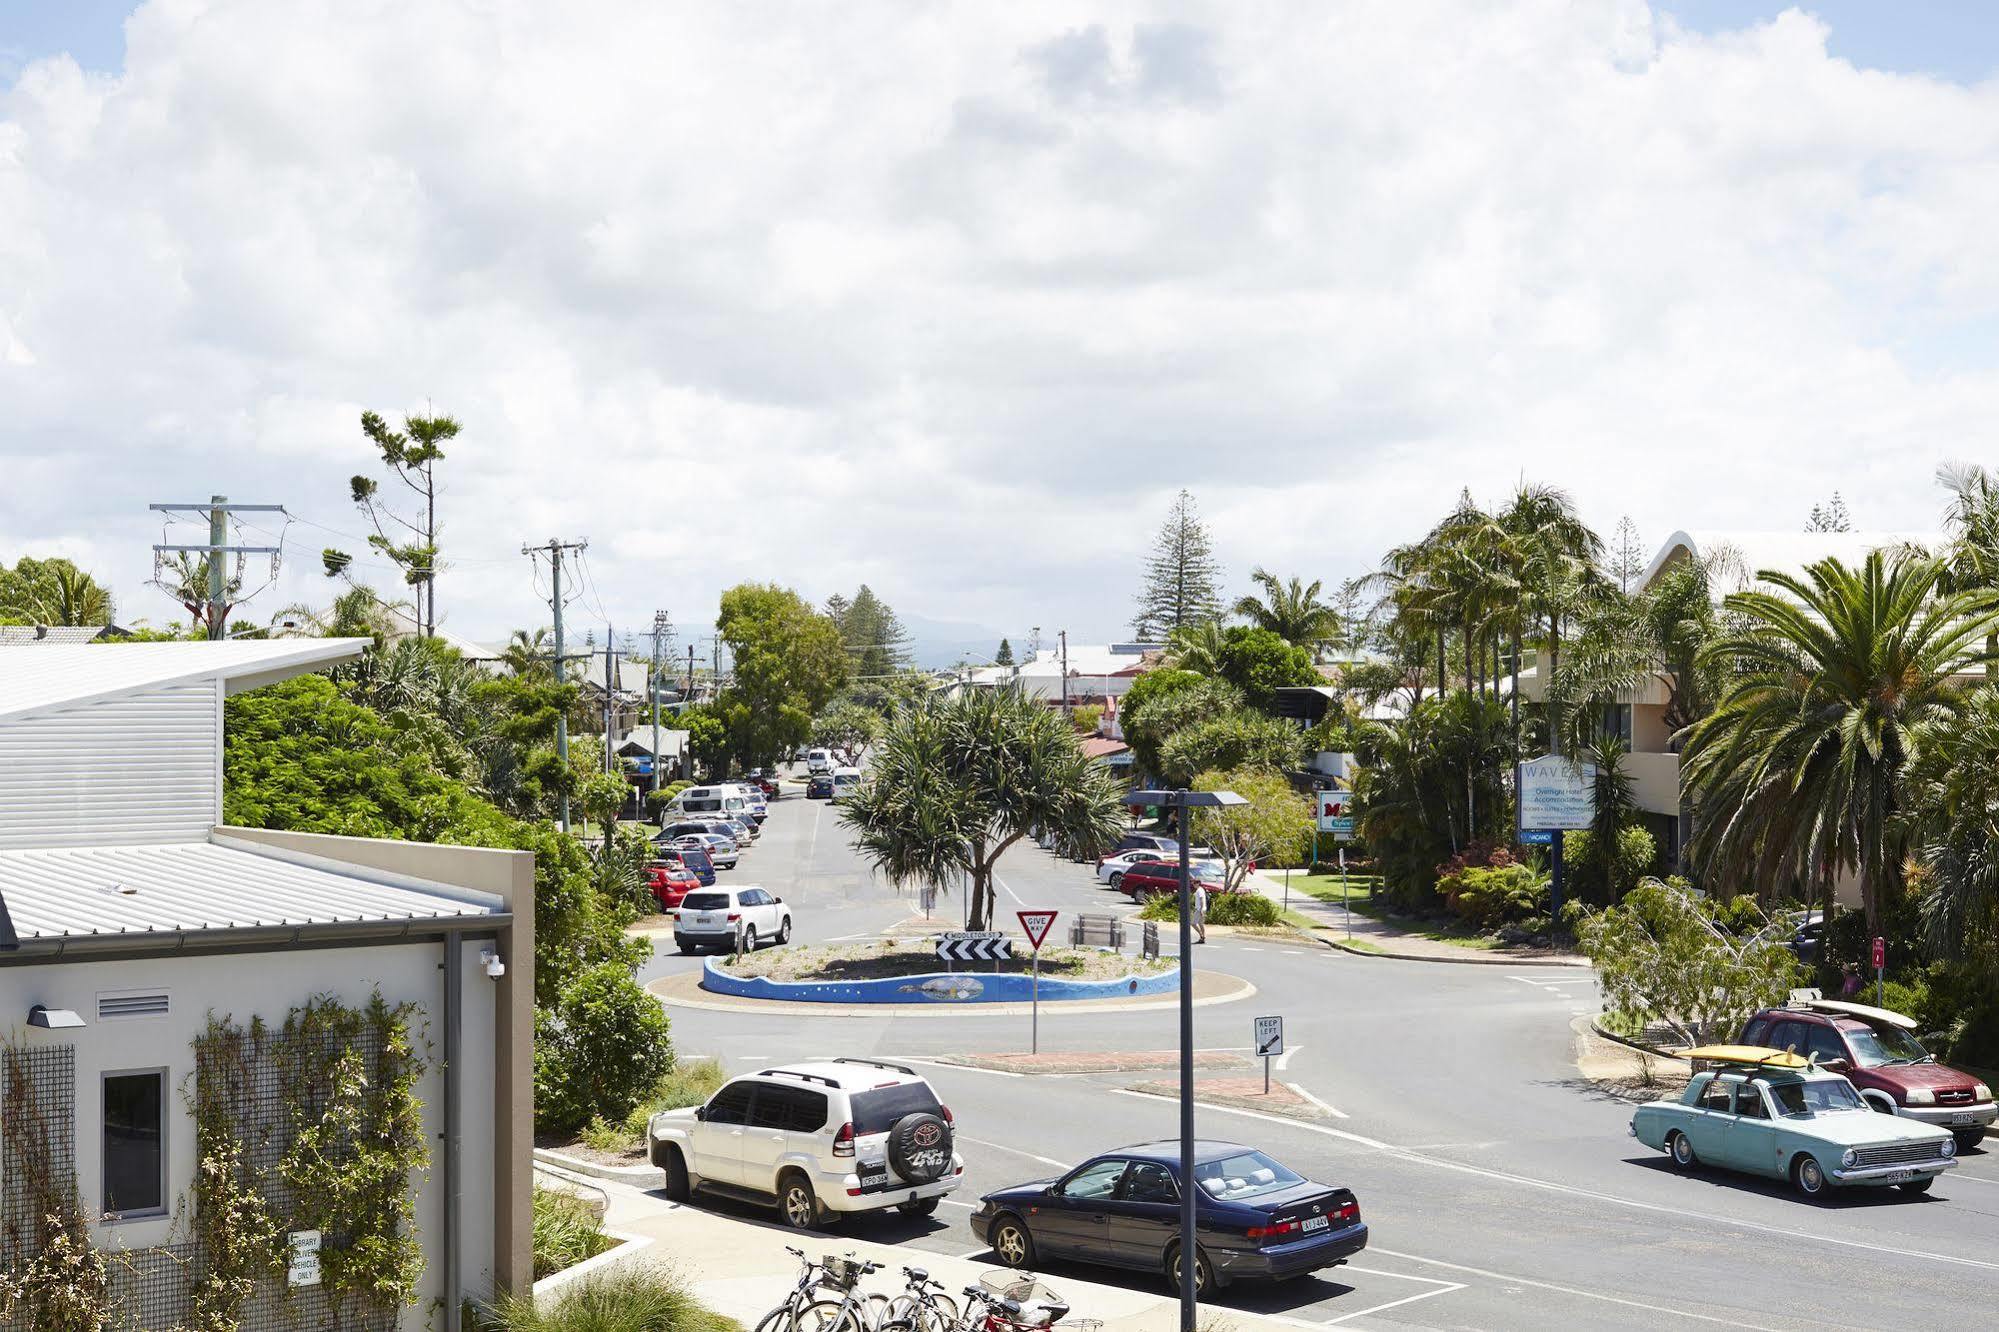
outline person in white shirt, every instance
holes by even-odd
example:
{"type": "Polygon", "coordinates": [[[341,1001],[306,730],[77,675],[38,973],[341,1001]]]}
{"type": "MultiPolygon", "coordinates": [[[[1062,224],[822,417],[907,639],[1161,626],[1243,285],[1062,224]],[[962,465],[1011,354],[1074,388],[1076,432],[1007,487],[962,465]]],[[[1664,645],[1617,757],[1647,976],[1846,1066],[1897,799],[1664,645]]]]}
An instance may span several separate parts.
{"type": "Polygon", "coordinates": [[[1196,942],[1205,943],[1206,938],[1205,925],[1205,918],[1209,902],[1209,894],[1204,884],[1197,882],[1192,887],[1191,910],[1191,922],[1196,933],[1196,942]]]}

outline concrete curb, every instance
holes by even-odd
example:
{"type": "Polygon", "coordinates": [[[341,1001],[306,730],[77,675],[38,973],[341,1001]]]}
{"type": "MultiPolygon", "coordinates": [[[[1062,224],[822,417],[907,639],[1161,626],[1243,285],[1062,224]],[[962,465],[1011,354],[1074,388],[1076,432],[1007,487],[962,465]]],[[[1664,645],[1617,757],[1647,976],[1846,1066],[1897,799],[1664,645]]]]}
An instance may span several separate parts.
{"type": "MultiPolygon", "coordinates": [[[[1315,932],[1315,936],[1328,946],[1351,955],[1398,960],[1439,963],[1449,965],[1499,965],[1573,969],[1589,969],[1588,961],[1571,961],[1563,959],[1488,952],[1484,955],[1444,956],[1403,952],[1379,946],[1363,948],[1350,944],[1342,939],[1327,937],[1323,932],[1315,932]]],[[[1321,931],[1336,927],[1320,927],[1321,931]]]]}
{"type": "Polygon", "coordinates": [[[1648,1045],[1622,1036],[1604,1027],[1600,1016],[1592,1016],[1589,1020],[1590,1028],[1593,1034],[1619,1045],[1656,1057],[1679,1060],[1691,1063],[1684,1054],[1648,1045]]]}
{"type": "Polygon", "coordinates": [[[649,1188],[656,1186],[660,1179],[660,1170],[651,1166],[609,1166],[562,1154],[551,1149],[535,1148],[532,1156],[536,1163],[555,1167],[559,1170],[649,1188]]]}
{"type": "Polygon", "coordinates": [[[657,1242],[652,1238],[605,1229],[604,1235],[619,1242],[615,1246],[580,1263],[553,1273],[532,1284],[532,1298],[537,1309],[547,1309],[557,1300],[565,1287],[587,1277],[626,1266],[640,1260],[657,1242]]]}

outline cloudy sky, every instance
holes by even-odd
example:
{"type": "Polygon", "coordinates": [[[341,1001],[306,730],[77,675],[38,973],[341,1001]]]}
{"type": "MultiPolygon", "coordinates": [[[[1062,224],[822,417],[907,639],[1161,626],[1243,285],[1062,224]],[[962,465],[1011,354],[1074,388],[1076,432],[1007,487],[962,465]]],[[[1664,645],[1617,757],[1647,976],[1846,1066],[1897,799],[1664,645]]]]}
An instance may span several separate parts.
{"type": "Polygon", "coordinates": [[[575,616],[639,628],[662,606],[682,625],[711,620],[718,588],[750,577],[785,581],[815,600],[865,581],[909,616],[1099,641],[1123,632],[1144,548],[1176,488],[1196,493],[1237,591],[1253,564],[1337,581],[1428,526],[1464,486],[1495,500],[1522,477],[1566,485],[1603,530],[1628,513],[1651,543],[1682,527],[1794,528],[1836,488],[1864,527],[1923,529],[1936,521],[1935,463],[1958,456],[1999,464],[1999,6],[1840,1],[1800,10],[1745,0],[1350,0],[1336,4],[661,4],[653,0],[0,1],[0,555],[67,553],[115,583],[124,618],[170,619],[171,603],[144,586],[162,525],[147,503],[226,495],[288,506],[286,573],[253,607],[328,596],[316,552],[361,530],[345,481],[370,462],[357,413],[448,410],[466,427],[446,463],[444,621],[475,638],[546,619],[522,543],[587,536],[591,590],[575,616]]]}

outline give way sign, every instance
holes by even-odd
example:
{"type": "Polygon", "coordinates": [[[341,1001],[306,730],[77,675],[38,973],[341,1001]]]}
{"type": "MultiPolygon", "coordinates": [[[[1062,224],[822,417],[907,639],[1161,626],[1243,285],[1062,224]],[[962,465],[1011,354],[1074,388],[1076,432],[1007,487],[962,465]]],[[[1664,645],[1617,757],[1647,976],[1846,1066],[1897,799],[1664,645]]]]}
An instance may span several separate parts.
{"type": "Polygon", "coordinates": [[[1052,910],[1023,910],[1016,914],[1033,950],[1038,952],[1059,912],[1052,910]]]}

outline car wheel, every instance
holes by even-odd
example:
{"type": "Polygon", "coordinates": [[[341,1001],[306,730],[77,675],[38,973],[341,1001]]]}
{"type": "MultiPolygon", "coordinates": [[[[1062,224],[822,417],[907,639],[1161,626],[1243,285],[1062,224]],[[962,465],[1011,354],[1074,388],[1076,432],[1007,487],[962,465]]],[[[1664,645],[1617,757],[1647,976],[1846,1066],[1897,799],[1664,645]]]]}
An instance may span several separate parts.
{"type": "MultiPolygon", "coordinates": [[[[1213,1271],[1205,1254],[1197,1245],[1194,1280],[1196,1300],[1212,1294],[1214,1287],[1213,1271]]],[[[1182,1274],[1180,1249],[1176,1246],[1167,1259],[1166,1272],[1172,1290],[1177,1293],[1181,1288],[1182,1274]]]]}
{"type": "Polygon", "coordinates": [[[809,1182],[803,1175],[793,1172],[785,1176],[781,1182],[779,1198],[780,1209],[785,1225],[793,1229],[808,1230],[816,1228],[820,1222],[820,1213],[816,1197],[809,1182]]]}
{"type": "Polygon", "coordinates": [[[1675,1131],[1669,1136],[1668,1150],[1675,1165],[1684,1170],[1690,1170],[1700,1164],[1689,1139],[1682,1133],[1675,1131]]]}
{"type": "Polygon", "coordinates": [[[664,1158],[661,1162],[664,1175],[663,1193],[669,1202],[686,1203],[691,1194],[690,1179],[679,1148],[670,1145],[664,1148],[664,1158]]]}
{"type": "Polygon", "coordinates": [[[1112,889],[1121,891],[1124,878],[1123,872],[1117,872],[1110,875],[1108,881],[1108,886],[1112,889]]]}
{"type": "Polygon", "coordinates": [[[754,927],[745,926],[742,937],[741,950],[746,953],[753,953],[758,945],[758,937],[754,927]]]}
{"type": "Polygon", "coordinates": [[[934,1214],[939,1209],[939,1199],[931,1198],[902,1203],[897,1205],[899,1210],[906,1215],[917,1217],[926,1217],[934,1214]]]}
{"type": "Polygon", "coordinates": [[[779,932],[776,937],[775,941],[779,946],[788,943],[791,933],[792,924],[790,916],[786,916],[782,920],[779,932]]]}
{"type": "Polygon", "coordinates": [[[1919,1194],[1928,1193],[1935,1181],[1935,1177],[1931,1176],[1918,1180],[1907,1182],[1896,1186],[1901,1190],[1913,1194],[1919,1194]]]}
{"type": "Polygon", "coordinates": [[[1981,1129],[1968,1132],[1961,1132],[1954,1134],[1957,1147],[1960,1154],[1980,1147],[1985,1137],[1985,1132],[1981,1129]]]}
{"type": "Polygon", "coordinates": [[[695,951],[694,945],[687,943],[681,943],[677,945],[679,953],[683,955],[692,955],[695,951]]]}
{"type": "Polygon", "coordinates": [[[1822,1168],[1813,1156],[1802,1153],[1793,1163],[1791,1177],[1794,1187],[1805,1197],[1815,1199],[1822,1197],[1828,1188],[1828,1183],[1822,1168]]]}
{"type": "Polygon", "coordinates": [[[1035,1245],[1023,1222],[1009,1213],[996,1221],[990,1233],[989,1245],[1000,1261],[1011,1268],[1031,1268],[1035,1260],[1035,1245]]]}

